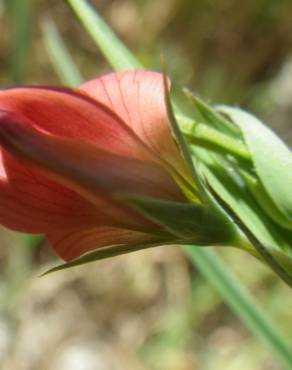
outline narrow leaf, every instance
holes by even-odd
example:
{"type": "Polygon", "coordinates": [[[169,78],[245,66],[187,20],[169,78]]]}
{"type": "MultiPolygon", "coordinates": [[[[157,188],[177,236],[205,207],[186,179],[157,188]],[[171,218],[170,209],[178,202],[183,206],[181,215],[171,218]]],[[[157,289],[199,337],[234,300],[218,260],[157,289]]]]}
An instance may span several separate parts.
{"type": "Polygon", "coordinates": [[[120,255],[129,253],[143,249],[155,247],[161,245],[161,243],[147,243],[149,244],[127,245],[115,245],[103,248],[100,248],[92,252],[86,254],[82,256],[67,263],[61,264],[57,266],[50,269],[42,274],[41,273],[41,277],[50,273],[59,271],[78,266],[103,259],[114,257],[120,255]]]}

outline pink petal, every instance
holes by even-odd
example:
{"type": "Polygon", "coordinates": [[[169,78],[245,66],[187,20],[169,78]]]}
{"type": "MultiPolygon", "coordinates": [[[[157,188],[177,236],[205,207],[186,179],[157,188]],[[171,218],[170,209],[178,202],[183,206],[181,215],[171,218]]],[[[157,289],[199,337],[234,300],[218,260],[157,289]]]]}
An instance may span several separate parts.
{"type": "Polygon", "coordinates": [[[11,229],[23,232],[36,233],[43,233],[53,230],[62,229],[65,227],[77,227],[94,225],[98,224],[105,225],[111,225],[115,224],[108,216],[99,210],[91,203],[72,190],[61,185],[40,174],[39,172],[24,166],[19,163],[6,152],[1,149],[0,154],[0,223],[5,226],[11,229]]]}
{"type": "Polygon", "coordinates": [[[98,248],[122,244],[136,244],[148,242],[154,242],[158,240],[156,236],[140,232],[116,228],[104,227],[97,226],[89,228],[58,231],[47,235],[48,240],[57,254],[64,260],[69,261],[78,257],[85,253],[89,252],[98,248]]]}
{"type": "Polygon", "coordinates": [[[113,196],[123,193],[139,194],[166,199],[182,201],[184,197],[176,184],[168,174],[157,165],[128,158],[123,158],[100,149],[89,143],[85,143],[70,139],[66,139],[46,134],[33,128],[25,119],[14,114],[2,113],[0,121],[0,142],[5,149],[21,162],[25,163],[29,168],[36,168],[50,177],[77,192],[98,206],[103,206],[102,210],[112,218],[133,225],[140,225],[139,216],[132,217],[123,209],[119,209],[118,202],[113,200],[113,196]],[[114,206],[110,207],[110,203],[114,206]]]}
{"type": "MultiPolygon", "coordinates": [[[[111,152],[131,158],[143,158],[153,162],[153,154],[149,153],[145,146],[120,118],[103,105],[80,93],[71,90],[36,87],[22,87],[0,91],[0,110],[13,112],[17,118],[19,115],[27,127],[32,127],[59,137],[74,138],[86,143],[92,143],[111,152]]],[[[94,212],[94,206],[73,191],[53,181],[33,170],[19,164],[11,157],[3,151],[2,170],[2,180],[0,184],[0,219],[1,223],[13,229],[29,232],[43,232],[49,228],[67,223],[91,222],[91,218],[110,223],[109,217],[105,215],[101,208],[108,207],[104,205],[94,212]]]]}
{"type": "Polygon", "coordinates": [[[99,147],[113,153],[133,158],[140,158],[153,160],[153,156],[137,136],[115,113],[110,110],[103,104],[78,91],[63,89],[39,87],[21,87],[0,91],[0,111],[7,111],[23,117],[27,119],[27,123],[38,129],[56,136],[69,138],[73,138],[87,142],[93,143],[99,147]]]}
{"type": "Polygon", "coordinates": [[[160,73],[145,71],[127,71],[129,72],[112,73],[95,80],[93,80],[81,85],[80,89],[84,91],[98,101],[102,102],[117,113],[139,137],[156,155],[156,157],[161,159],[168,164],[168,168],[179,171],[183,175],[189,172],[182,157],[179,152],[172,135],[165,102],[164,93],[163,77],[160,73]]]}

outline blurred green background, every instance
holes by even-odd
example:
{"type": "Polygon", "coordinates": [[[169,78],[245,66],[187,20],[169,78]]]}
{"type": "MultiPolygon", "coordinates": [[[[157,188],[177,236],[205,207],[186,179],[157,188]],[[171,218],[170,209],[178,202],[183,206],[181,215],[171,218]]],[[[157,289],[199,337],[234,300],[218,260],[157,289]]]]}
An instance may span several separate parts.
{"type": "MultiPolygon", "coordinates": [[[[0,229],[0,368],[6,370],[236,370],[281,370],[279,362],[263,344],[255,339],[177,247],[165,247],[107,260],[40,278],[37,276],[56,259],[45,242],[0,229]]],[[[249,0],[239,2],[235,0],[115,0],[90,1],[126,44],[148,68],[160,69],[162,54],[172,78],[212,103],[222,102],[241,106],[254,112],[268,122],[288,143],[292,142],[292,2],[288,0],[249,0]]],[[[3,88],[19,84],[36,84],[55,85],[61,83],[53,67],[51,56],[44,41],[44,20],[53,19],[85,78],[90,79],[110,70],[108,65],[78,22],[66,1],[54,0],[0,0],[0,83],[3,88]]],[[[251,257],[239,251],[221,250],[218,252],[243,283],[255,296],[263,309],[292,343],[291,291],[266,268],[251,257]]]]}

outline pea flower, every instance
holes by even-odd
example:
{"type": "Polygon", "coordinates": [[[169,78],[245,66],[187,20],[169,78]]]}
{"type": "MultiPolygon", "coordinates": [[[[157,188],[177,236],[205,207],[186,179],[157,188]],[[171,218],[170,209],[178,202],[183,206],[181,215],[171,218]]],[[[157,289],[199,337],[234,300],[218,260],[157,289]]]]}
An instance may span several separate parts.
{"type": "Polygon", "coordinates": [[[177,242],[179,237],[199,242],[207,242],[208,232],[202,234],[202,230],[208,226],[204,221],[204,209],[197,185],[192,177],[191,170],[182,155],[173,137],[167,112],[162,75],[154,72],[131,71],[109,74],[84,84],[77,89],[42,87],[18,87],[0,91],[0,141],[1,149],[0,172],[0,224],[17,231],[45,235],[57,254],[67,262],[88,252],[110,246],[167,244],[177,242]],[[172,220],[183,231],[174,233],[164,222],[160,222],[160,218],[172,220]],[[182,226],[183,213],[188,219],[182,226]]]}

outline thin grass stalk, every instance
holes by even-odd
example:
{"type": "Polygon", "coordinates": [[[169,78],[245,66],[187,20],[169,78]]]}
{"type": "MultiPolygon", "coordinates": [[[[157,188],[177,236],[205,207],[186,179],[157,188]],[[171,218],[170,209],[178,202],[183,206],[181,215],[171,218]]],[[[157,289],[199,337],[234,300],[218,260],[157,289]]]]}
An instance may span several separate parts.
{"type": "Polygon", "coordinates": [[[11,47],[10,54],[10,71],[12,83],[17,84],[24,83],[27,66],[28,57],[29,53],[30,41],[30,29],[31,7],[31,2],[28,0],[9,0],[8,5],[8,9],[10,20],[10,43],[11,47]]]}
{"type": "Polygon", "coordinates": [[[72,60],[71,54],[69,52],[53,21],[48,19],[43,19],[42,26],[44,38],[44,42],[47,53],[56,73],[60,79],[62,83],[68,86],[73,87],[82,84],[83,78],[76,65],[72,60]]]}

